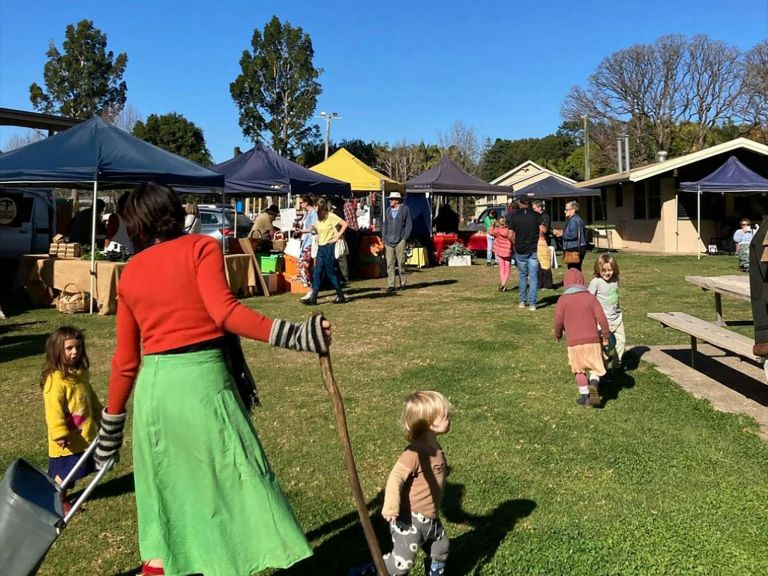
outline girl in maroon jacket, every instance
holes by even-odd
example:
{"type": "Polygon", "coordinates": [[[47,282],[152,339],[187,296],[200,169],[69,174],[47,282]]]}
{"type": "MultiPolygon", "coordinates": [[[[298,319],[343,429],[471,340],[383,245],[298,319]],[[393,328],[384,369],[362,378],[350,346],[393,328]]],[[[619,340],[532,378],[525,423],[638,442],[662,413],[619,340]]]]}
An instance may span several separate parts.
{"type": "Polygon", "coordinates": [[[511,261],[513,253],[511,237],[514,235],[509,229],[504,219],[500,218],[491,224],[489,232],[490,236],[494,238],[493,246],[492,250],[496,256],[500,277],[499,291],[506,292],[506,287],[511,267],[511,261]]]}
{"type": "Polygon", "coordinates": [[[580,395],[576,402],[585,407],[600,405],[598,389],[599,378],[606,373],[601,345],[607,347],[609,331],[607,319],[598,300],[590,293],[585,285],[583,276],[580,270],[573,268],[567,271],[564,280],[564,293],[558,300],[555,312],[554,329],[555,337],[559,342],[565,329],[569,364],[575,376],[580,395]]]}

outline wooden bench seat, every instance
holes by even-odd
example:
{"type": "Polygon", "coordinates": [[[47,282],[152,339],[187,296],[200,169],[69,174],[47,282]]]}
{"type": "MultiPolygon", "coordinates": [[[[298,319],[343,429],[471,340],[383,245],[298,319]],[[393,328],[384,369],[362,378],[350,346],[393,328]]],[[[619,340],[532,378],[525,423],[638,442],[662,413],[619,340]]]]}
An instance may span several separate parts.
{"type": "Polygon", "coordinates": [[[764,358],[754,355],[752,351],[754,343],[753,339],[741,334],[682,312],[669,312],[667,313],[647,313],[648,317],[660,322],[663,326],[673,328],[690,335],[691,339],[691,366],[694,366],[697,347],[697,339],[704,341],[724,351],[730,352],[739,356],[760,364],[764,363],[764,358]]]}

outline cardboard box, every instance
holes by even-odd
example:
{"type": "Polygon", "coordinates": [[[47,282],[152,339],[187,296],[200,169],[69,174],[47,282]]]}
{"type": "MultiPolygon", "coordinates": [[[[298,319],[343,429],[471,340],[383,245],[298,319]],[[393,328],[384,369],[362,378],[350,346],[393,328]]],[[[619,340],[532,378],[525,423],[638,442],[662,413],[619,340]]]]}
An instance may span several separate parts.
{"type": "MultiPolygon", "coordinates": [[[[275,294],[282,293],[286,291],[286,284],[283,273],[275,273],[271,274],[263,274],[264,279],[267,285],[270,294],[275,294]]],[[[288,284],[288,288],[290,289],[290,284],[288,284]]]]}

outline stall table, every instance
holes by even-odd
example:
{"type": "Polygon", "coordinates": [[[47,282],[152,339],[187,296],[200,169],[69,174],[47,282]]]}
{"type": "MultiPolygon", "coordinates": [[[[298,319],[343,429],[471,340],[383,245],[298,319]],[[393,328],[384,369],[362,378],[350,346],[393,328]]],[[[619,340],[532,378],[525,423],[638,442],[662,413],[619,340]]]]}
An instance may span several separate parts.
{"type": "Polygon", "coordinates": [[[236,297],[246,297],[253,296],[257,290],[257,276],[252,256],[248,254],[224,255],[225,263],[225,269],[228,285],[236,297]]]}
{"type": "MultiPolygon", "coordinates": [[[[90,260],[52,258],[41,255],[23,255],[18,265],[14,288],[24,288],[35,305],[49,305],[52,300],[52,290],[62,290],[69,284],[86,293],[90,292],[90,260]]],[[[117,305],[117,286],[121,272],[126,264],[122,262],[96,261],[95,271],[94,294],[92,295],[96,303],[100,315],[115,314],[117,305]]]]}
{"type": "Polygon", "coordinates": [[[433,243],[436,262],[441,262],[442,258],[442,253],[444,249],[453,244],[458,242],[458,235],[456,234],[438,233],[433,235],[432,239],[433,243]]]}
{"type": "Polygon", "coordinates": [[[711,277],[699,276],[686,276],[685,280],[698,286],[705,291],[710,291],[714,294],[716,322],[717,326],[726,326],[722,313],[722,295],[724,295],[738,299],[750,301],[750,296],[749,277],[745,275],[726,275],[722,276],[711,277]]]}
{"type": "MultiPolygon", "coordinates": [[[[86,293],[90,291],[90,260],[50,258],[46,255],[23,255],[19,262],[14,282],[14,289],[26,291],[34,305],[50,305],[53,298],[53,290],[62,290],[70,283],[86,293]]],[[[97,260],[95,269],[94,296],[100,315],[115,314],[117,309],[117,285],[126,263],[97,260]]],[[[256,284],[255,268],[250,255],[226,255],[225,260],[225,271],[230,288],[236,296],[249,296],[255,294],[256,284]]]]}

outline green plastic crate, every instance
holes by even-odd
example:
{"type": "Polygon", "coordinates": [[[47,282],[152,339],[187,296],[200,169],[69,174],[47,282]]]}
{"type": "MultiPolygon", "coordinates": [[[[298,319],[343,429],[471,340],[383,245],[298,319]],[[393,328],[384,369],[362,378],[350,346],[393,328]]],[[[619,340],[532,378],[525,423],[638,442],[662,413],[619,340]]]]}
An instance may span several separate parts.
{"type": "Polygon", "coordinates": [[[257,256],[261,272],[264,274],[274,273],[283,271],[283,256],[279,254],[258,254],[257,256]]]}

